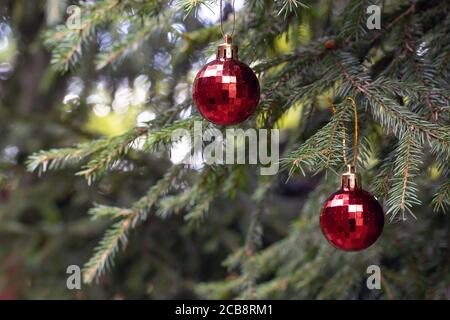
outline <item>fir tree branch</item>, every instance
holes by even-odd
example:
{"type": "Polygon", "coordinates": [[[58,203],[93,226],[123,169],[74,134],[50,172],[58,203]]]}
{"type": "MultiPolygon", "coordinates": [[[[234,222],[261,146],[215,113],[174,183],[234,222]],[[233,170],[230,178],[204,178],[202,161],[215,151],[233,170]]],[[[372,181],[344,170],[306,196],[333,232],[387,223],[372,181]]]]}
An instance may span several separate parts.
{"type": "Polygon", "coordinates": [[[175,130],[180,129],[192,130],[195,121],[200,121],[199,117],[195,117],[184,120],[179,120],[165,127],[153,129],[151,124],[147,127],[140,127],[132,129],[124,134],[110,138],[105,138],[95,141],[79,145],[72,148],[55,149],[48,151],[42,151],[31,156],[28,161],[28,169],[31,171],[39,170],[40,174],[50,169],[58,169],[70,164],[77,163],[86,158],[91,156],[91,160],[76,174],[82,176],[87,180],[89,184],[102,175],[105,171],[109,169],[132,149],[144,151],[153,151],[161,145],[169,145],[172,141],[172,134],[175,130]],[[144,139],[142,147],[139,146],[139,139],[144,139]]]}
{"type": "Polygon", "coordinates": [[[436,212],[441,211],[445,213],[450,207],[450,181],[447,181],[441,185],[433,197],[432,202],[433,210],[436,212]]]}
{"type": "Polygon", "coordinates": [[[204,219],[204,215],[207,213],[211,203],[221,191],[226,178],[230,171],[225,167],[219,167],[217,168],[209,166],[202,170],[202,172],[196,179],[192,186],[177,195],[167,197],[161,200],[159,204],[158,215],[166,217],[173,213],[178,213],[185,208],[186,211],[185,220],[192,224],[197,224],[204,219]]]}
{"type": "Polygon", "coordinates": [[[138,50],[141,46],[143,42],[147,40],[157,26],[157,22],[152,20],[146,20],[140,24],[140,21],[134,23],[139,23],[139,27],[137,31],[133,31],[129,32],[127,36],[119,40],[115,41],[113,45],[109,47],[103,52],[96,56],[96,69],[100,70],[109,65],[115,62],[120,59],[122,59],[131,53],[138,50]]]}
{"type": "Polygon", "coordinates": [[[392,178],[394,173],[395,165],[394,161],[395,159],[395,155],[393,151],[386,157],[381,160],[381,165],[377,174],[374,180],[373,186],[371,191],[381,200],[385,200],[388,195],[391,183],[390,182],[392,178]]]}
{"type": "Polygon", "coordinates": [[[357,40],[363,37],[367,34],[366,18],[366,9],[370,4],[371,1],[361,0],[351,0],[345,8],[341,16],[342,17],[341,26],[339,37],[345,39],[346,42],[356,39],[357,40]]]}
{"type": "Polygon", "coordinates": [[[262,240],[262,227],[260,221],[260,216],[263,210],[262,206],[258,206],[254,211],[251,216],[250,222],[247,233],[245,247],[245,262],[244,267],[242,271],[245,282],[245,299],[254,299],[254,288],[257,276],[256,272],[257,268],[254,261],[255,250],[256,250],[261,246],[262,240]]]}
{"type": "Polygon", "coordinates": [[[131,26],[126,35],[115,40],[113,44],[97,55],[96,60],[96,69],[99,70],[105,67],[123,59],[130,54],[142,49],[142,45],[153,35],[156,33],[165,33],[170,31],[172,19],[171,19],[174,13],[170,8],[160,12],[159,1],[154,1],[152,4],[150,1],[149,8],[145,8],[145,12],[141,12],[142,15],[134,16],[128,19],[131,26]]]}
{"type": "Polygon", "coordinates": [[[281,7],[279,10],[277,15],[279,15],[283,14],[285,19],[289,14],[293,13],[298,16],[298,10],[301,8],[308,8],[308,6],[304,3],[298,0],[285,0],[281,3],[281,7]]]}
{"type": "Polygon", "coordinates": [[[398,213],[402,212],[402,220],[405,220],[404,211],[409,212],[414,218],[415,216],[411,209],[412,205],[421,205],[417,195],[417,188],[414,179],[417,175],[419,171],[419,166],[421,163],[422,151],[421,145],[414,139],[414,135],[408,132],[400,139],[397,149],[395,152],[395,166],[392,181],[392,185],[389,191],[386,203],[389,208],[386,214],[391,214],[391,221],[395,219],[398,213]]]}
{"type": "Polygon", "coordinates": [[[91,3],[83,4],[81,8],[80,17],[81,23],[79,27],[75,28],[70,28],[66,25],[61,25],[45,34],[45,44],[52,49],[52,55],[51,64],[59,71],[65,72],[74,67],[81,56],[83,43],[93,34],[95,27],[112,17],[120,2],[119,0],[103,0],[98,1],[94,4],[91,3]]]}
{"type": "Polygon", "coordinates": [[[127,242],[127,234],[130,229],[135,227],[138,222],[146,221],[149,212],[156,203],[158,199],[166,193],[180,173],[181,166],[173,166],[148,192],[148,193],[136,202],[129,208],[123,208],[104,206],[97,206],[88,212],[95,218],[107,216],[121,219],[109,229],[100,243],[95,249],[94,254],[90,260],[84,266],[83,274],[85,283],[91,283],[93,279],[101,276],[107,268],[111,268],[115,256],[119,249],[120,242],[124,247],[127,242]]]}
{"type": "Polygon", "coordinates": [[[112,150],[116,149],[115,153],[121,154],[130,144],[138,138],[148,133],[149,128],[135,128],[124,134],[110,138],[104,138],[90,142],[77,145],[77,146],[69,148],[54,149],[47,151],[41,151],[29,157],[27,165],[29,171],[39,171],[39,173],[43,173],[50,169],[55,170],[65,167],[67,165],[74,164],[79,162],[87,157],[100,153],[107,153],[112,150]]]}
{"type": "Polygon", "coordinates": [[[340,139],[336,139],[336,137],[343,133],[340,129],[342,125],[349,117],[348,108],[344,103],[343,106],[337,110],[328,123],[287,156],[287,158],[281,160],[282,167],[285,169],[289,167],[291,176],[295,171],[300,170],[304,175],[306,174],[305,169],[313,171],[318,171],[327,168],[332,168],[342,163],[342,153],[343,147],[340,139]]]}
{"type": "MultiPolygon", "coordinates": [[[[336,61],[337,65],[347,80],[356,91],[361,94],[363,101],[363,105],[370,108],[375,119],[389,132],[394,133],[397,138],[401,138],[407,132],[414,134],[422,142],[427,141],[436,153],[448,156],[450,149],[449,131],[444,127],[428,122],[398,103],[392,97],[386,96],[385,92],[396,89],[384,86],[380,86],[376,83],[372,83],[369,76],[364,72],[358,62],[350,54],[342,53],[336,61]]],[[[390,91],[392,95],[397,93],[390,91]]]]}
{"type": "Polygon", "coordinates": [[[114,258],[120,247],[120,243],[124,248],[127,243],[127,238],[126,233],[130,226],[131,222],[130,217],[125,219],[121,220],[115,224],[108,230],[98,246],[95,249],[94,255],[88,263],[84,266],[83,273],[83,279],[85,283],[91,283],[94,278],[102,275],[106,268],[108,268],[112,266],[114,258]]]}
{"type": "Polygon", "coordinates": [[[211,9],[211,4],[216,1],[214,0],[176,0],[175,4],[178,10],[182,10],[186,13],[185,14],[184,18],[186,19],[193,11],[195,14],[201,5],[205,5],[210,11],[211,9]]]}

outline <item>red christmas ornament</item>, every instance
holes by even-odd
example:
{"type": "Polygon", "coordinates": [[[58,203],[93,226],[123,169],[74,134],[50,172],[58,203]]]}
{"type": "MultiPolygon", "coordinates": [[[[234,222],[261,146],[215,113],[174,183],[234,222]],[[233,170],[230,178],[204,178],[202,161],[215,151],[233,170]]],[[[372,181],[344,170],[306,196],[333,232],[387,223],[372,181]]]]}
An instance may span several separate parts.
{"type": "Polygon", "coordinates": [[[236,46],[232,44],[232,38],[228,34],[225,38],[225,43],[219,46],[216,59],[205,65],[197,75],[193,87],[193,99],[203,117],[212,122],[219,125],[233,125],[244,121],[252,115],[258,104],[260,96],[260,89],[258,79],[252,70],[245,64],[238,60],[238,51],[236,46]]]}
{"type": "Polygon", "coordinates": [[[355,171],[355,167],[348,165],[348,171],[342,177],[341,189],[330,196],[326,201],[322,208],[320,216],[320,224],[322,231],[326,238],[333,246],[346,251],[357,251],[365,249],[372,245],[378,238],[383,230],[384,222],[384,214],[381,206],[374,196],[361,188],[360,177],[355,171]]]}

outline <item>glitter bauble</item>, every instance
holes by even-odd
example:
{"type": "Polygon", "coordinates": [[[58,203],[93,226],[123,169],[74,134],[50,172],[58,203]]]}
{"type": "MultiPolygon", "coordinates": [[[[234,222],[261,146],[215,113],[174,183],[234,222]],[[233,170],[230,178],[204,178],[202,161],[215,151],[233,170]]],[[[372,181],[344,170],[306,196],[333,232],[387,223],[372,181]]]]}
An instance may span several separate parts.
{"type": "Polygon", "coordinates": [[[206,65],[202,69],[197,75],[193,87],[193,99],[203,117],[212,122],[219,125],[233,125],[244,121],[250,117],[254,112],[258,104],[260,96],[260,89],[258,80],[251,68],[237,59],[237,47],[231,44],[231,38],[227,42],[218,47],[217,58],[206,65]]]}
{"type": "Polygon", "coordinates": [[[360,181],[353,168],[349,168],[349,172],[343,175],[341,189],[333,194],[325,201],[320,214],[320,226],[325,237],[331,244],[340,249],[347,251],[357,251],[365,249],[372,245],[379,237],[382,232],[384,224],[384,214],[381,206],[375,197],[368,192],[360,188],[360,181]]]}

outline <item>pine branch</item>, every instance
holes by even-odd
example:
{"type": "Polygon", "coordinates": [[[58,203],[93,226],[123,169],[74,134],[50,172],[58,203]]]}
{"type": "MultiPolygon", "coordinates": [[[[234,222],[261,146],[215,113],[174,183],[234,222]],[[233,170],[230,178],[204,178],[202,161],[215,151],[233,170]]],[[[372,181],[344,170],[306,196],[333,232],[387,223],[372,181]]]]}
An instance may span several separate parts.
{"type": "Polygon", "coordinates": [[[104,273],[105,269],[111,267],[113,263],[113,260],[120,247],[120,243],[124,248],[127,243],[127,238],[126,234],[131,224],[131,218],[126,218],[116,223],[108,230],[98,246],[95,249],[94,255],[85,266],[83,270],[83,279],[85,283],[91,283],[94,278],[100,276],[104,273]]]}
{"type": "Polygon", "coordinates": [[[131,26],[125,36],[122,36],[114,41],[113,44],[97,55],[96,60],[96,69],[99,70],[107,66],[120,61],[129,55],[142,49],[142,45],[154,34],[165,33],[169,32],[171,29],[172,18],[175,13],[169,8],[161,10],[159,1],[152,1],[142,8],[133,8],[133,10],[139,10],[139,14],[128,19],[131,26]]]}
{"type": "Polygon", "coordinates": [[[380,200],[386,199],[388,195],[391,183],[390,182],[393,176],[395,167],[395,155],[394,151],[393,151],[384,158],[379,161],[381,161],[381,165],[377,174],[374,180],[373,186],[371,190],[380,200]]]}
{"type": "Polygon", "coordinates": [[[367,33],[366,18],[366,8],[374,1],[358,0],[351,0],[348,4],[344,9],[343,13],[341,14],[342,20],[340,23],[341,27],[339,37],[345,39],[348,43],[351,39],[356,40],[363,38],[367,33]]]}
{"type": "Polygon", "coordinates": [[[412,14],[416,11],[416,4],[414,1],[406,10],[397,15],[384,27],[377,33],[375,37],[373,37],[370,41],[371,45],[375,43],[384,36],[387,32],[392,31],[393,27],[398,24],[401,20],[408,16],[412,14]]]}
{"type": "Polygon", "coordinates": [[[146,220],[149,212],[156,203],[158,199],[166,193],[180,173],[181,166],[173,166],[148,192],[148,193],[136,202],[129,208],[123,208],[104,206],[97,206],[88,212],[95,218],[107,216],[120,219],[120,221],[113,225],[106,233],[104,237],[96,248],[92,257],[85,265],[83,272],[85,283],[91,283],[94,278],[97,278],[104,274],[105,270],[111,267],[116,254],[119,250],[120,242],[124,247],[127,242],[127,234],[130,229],[135,227],[137,223],[146,220]]]}
{"type": "Polygon", "coordinates": [[[289,14],[294,13],[295,15],[299,15],[298,14],[299,9],[304,8],[309,8],[304,2],[297,0],[284,0],[281,4],[280,3],[281,7],[278,11],[277,15],[281,15],[283,14],[285,20],[289,14]]]}
{"type": "Polygon", "coordinates": [[[195,205],[190,209],[188,214],[186,214],[184,218],[191,223],[195,224],[198,226],[200,222],[203,222],[207,213],[209,212],[209,209],[214,199],[217,197],[216,192],[211,189],[195,200],[195,205]]]}
{"type": "Polygon", "coordinates": [[[246,299],[254,299],[254,289],[257,277],[257,267],[255,264],[254,259],[255,251],[261,246],[262,240],[262,236],[263,230],[260,221],[260,216],[262,212],[263,208],[259,207],[252,213],[250,223],[247,232],[245,247],[245,259],[242,270],[243,276],[242,276],[245,280],[245,284],[244,291],[246,299]]]}
{"type": "Polygon", "coordinates": [[[221,192],[226,176],[229,174],[229,170],[225,167],[213,168],[215,167],[208,166],[202,170],[202,172],[196,179],[192,186],[177,195],[167,197],[161,200],[159,204],[158,215],[166,217],[174,213],[178,213],[184,209],[188,212],[187,213],[184,218],[192,224],[197,224],[204,219],[204,215],[207,213],[211,203],[221,192]]]}
{"type": "Polygon", "coordinates": [[[396,137],[400,139],[404,134],[409,133],[413,134],[421,143],[428,142],[432,148],[433,152],[446,157],[450,152],[450,143],[449,130],[442,126],[428,122],[395,101],[393,96],[397,93],[394,88],[384,86],[382,82],[372,82],[370,78],[364,71],[356,59],[347,53],[342,53],[336,61],[337,66],[339,67],[347,81],[361,96],[363,104],[366,108],[371,110],[374,117],[384,128],[388,132],[394,133],[396,137]],[[387,93],[391,94],[391,96],[385,94],[387,93]]]}
{"type": "Polygon", "coordinates": [[[261,101],[259,105],[259,117],[262,121],[262,127],[267,127],[272,128],[287,110],[300,102],[305,105],[312,104],[319,92],[325,92],[331,89],[339,76],[339,71],[330,68],[331,62],[327,56],[328,51],[322,42],[316,42],[305,48],[300,48],[295,55],[286,58],[290,62],[285,65],[277,72],[266,79],[262,92],[261,101]]]}
{"type": "Polygon", "coordinates": [[[118,40],[114,41],[113,45],[109,47],[104,51],[97,55],[96,60],[96,69],[100,70],[109,65],[124,58],[128,55],[140,49],[142,44],[148,39],[154,30],[158,25],[156,21],[152,20],[146,20],[141,23],[141,21],[133,22],[140,25],[136,30],[132,30],[124,37],[118,40]]]}
{"type": "Polygon", "coordinates": [[[432,202],[433,210],[436,212],[440,211],[445,212],[449,211],[450,205],[450,181],[447,181],[441,185],[433,197],[432,202]]]}
{"type": "Polygon", "coordinates": [[[176,8],[185,12],[185,16],[184,17],[185,19],[193,12],[197,13],[197,11],[201,5],[205,5],[209,10],[213,10],[211,8],[212,3],[216,2],[214,1],[216,0],[177,0],[175,3],[176,8]]]}
{"type": "Polygon", "coordinates": [[[104,22],[113,17],[120,2],[119,0],[103,0],[98,1],[94,4],[90,3],[82,4],[80,16],[81,23],[79,28],[70,28],[65,25],[61,25],[55,28],[55,30],[51,30],[44,35],[45,40],[44,42],[52,51],[51,64],[59,71],[66,72],[71,68],[75,66],[80,59],[82,54],[83,45],[94,33],[96,26],[104,22]]]}
{"type": "Polygon", "coordinates": [[[418,190],[414,179],[418,174],[422,156],[422,149],[420,144],[414,139],[414,135],[408,132],[400,139],[396,152],[395,150],[394,173],[392,179],[392,185],[389,191],[386,203],[389,208],[386,214],[391,214],[391,221],[395,219],[398,213],[402,213],[402,220],[405,220],[405,211],[409,212],[414,218],[415,216],[411,209],[412,206],[421,204],[417,194],[418,190]]]}
{"type": "Polygon", "coordinates": [[[292,152],[286,158],[281,160],[282,167],[283,169],[290,168],[290,174],[292,175],[295,171],[300,170],[304,176],[306,174],[305,169],[315,172],[323,169],[336,167],[342,163],[341,157],[343,148],[342,143],[342,139],[337,138],[342,135],[342,130],[340,130],[342,123],[349,119],[348,108],[344,103],[343,105],[332,117],[328,123],[292,152]]]}
{"type": "Polygon", "coordinates": [[[100,153],[106,154],[112,152],[115,154],[121,154],[138,138],[148,133],[149,128],[135,128],[122,135],[117,136],[110,138],[104,138],[90,142],[81,144],[71,148],[54,149],[47,151],[41,151],[29,157],[27,165],[29,171],[39,171],[39,173],[43,173],[49,170],[56,170],[71,164],[75,164],[90,156],[93,156],[100,153]]]}
{"type": "Polygon", "coordinates": [[[195,288],[199,295],[209,297],[220,300],[225,299],[230,299],[233,295],[236,288],[242,286],[242,279],[238,277],[231,277],[222,281],[218,281],[198,284],[195,288]]]}
{"type": "Polygon", "coordinates": [[[61,169],[69,165],[78,163],[83,159],[107,147],[109,143],[109,139],[102,139],[78,145],[74,147],[70,148],[53,149],[46,151],[40,151],[30,156],[27,162],[27,169],[32,172],[38,170],[39,174],[45,173],[48,170],[56,170],[61,169]]]}
{"type": "Polygon", "coordinates": [[[86,165],[83,166],[81,171],[77,172],[77,175],[84,177],[89,185],[98,178],[101,177],[104,172],[114,166],[120,158],[128,154],[129,150],[136,147],[137,141],[138,138],[143,137],[149,132],[149,128],[137,128],[117,137],[110,139],[110,143],[103,150],[99,150],[86,165]]]}
{"type": "Polygon", "coordinates": [[[42,173],[50,169],[58,169],[70,164],[78,163],[84,159],[89,157],[92,159],[76,174],[83,176],[90,184],[96,179],[102,176],[105,171],[113,167],[132,149],[143,151],[153,151],[162,145],[167,146],[172,143],[172,134],[175,130],[180,129],[192,130],[195,121],[200,121],[199,117],[195,117],[184,120],[179,120],[165,127],[153,129],[151,123],[146,127],[141,127],[135,128],[121,135],[110,138],[105,138],[95,141],[79,145],[73,148],[55,149],[48,151],[42,151],[30,157],[28,163],[28,170],[33,171],[38,170],[42,173]],[[141,148],[139,139],[143,139],[143,144],[141,148]]]}

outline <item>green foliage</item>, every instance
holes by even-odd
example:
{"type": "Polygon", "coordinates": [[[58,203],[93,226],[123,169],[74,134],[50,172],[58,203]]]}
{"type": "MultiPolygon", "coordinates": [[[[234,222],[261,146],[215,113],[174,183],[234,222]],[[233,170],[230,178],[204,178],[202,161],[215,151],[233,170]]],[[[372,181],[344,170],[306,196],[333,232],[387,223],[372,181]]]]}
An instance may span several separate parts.
{"type": "Polygon", "coordinates": [[[281,8],[278,13],[278,15],[284,13],[284,15],[285,19],[287,15],[293,12],[296,14],[297,14],[300,9],[303,8],[308,8],[308,6],[304,3],[302,1],[294,0],[288,0],[280,3],[281,7],[281,8]]]}
{"type": "Polygon", "coordinates": [[[450,205],[450,182],[448,181],[446,182],[440,186],[433,198],[432,203],[435,211],[441,211],[445,212],[449,209],[450,205]]]}
{"type": "Polygon", "coordinates": [[[118,11],[119,0],[111,1],[99,1],[95,3],[85,3],[80,9],[80,25],[75,28],[71,28],[66,25],[60,25],[54,30],[50,30],[45,36],[45,44],[52,49],[52,63],[59,71],[67,71],[79,61],[83,53],[83,47],[87,41],[94,37],[96,26],[107,21],[110,17],[114,17],[114,13],[118,11]]]}
{"type": "MultiPolygon", "coordinates": [[[[445,289],[439,288],[433,293],[422,287],[419,294],[405,288],[403,271],[386,264],[385,290],[376,296],[364,293],[361,284],[367,264],[382,264],[388,258],[396,259],[404,267],[416,264],[398,253],[405,247],[414,259],[428,256],[423,247],[446,240],[445,223],[439,224],[416,211],[427,212],[430,203],[436,211],[447,211],[449,206],[448,162],[450,152],[449,107],[450,97],[450,66],[448,62],[450,14],[449,4],[444,1],[345,1],[343,6],[333,10],[333,1],[268,1],[252,0],[237,15],[236,38],[240,38],[240,59],[253,64],[262,84],[261,101],[255,116],[240,127],[274,128],[287,111],[301,104],[302,114],[297,128],[283,131],[289,137],[283,141],[282,171],[277,177],[257,178],[255,168],[248,166],[205,166],[200,169],[172,164],[163,177],[159,177],[137,200],[127,199],[129,204],[98,205],[89,211],[94,218],[110,218],[114,223],[106,232],[84,269],[84,281],[89,283],[103,275],[112,264],[120,248],[126,245],[130,230],[151,215],[165,221],[182,216],[184,233],[203,231],[216,219],[231,219],[240,237],[225,239],[229,256],[224,263],[229,273],[228,278],[210,277],[194,288],[197,293],[208,298],[334,298],[420,296],[440,297],[445,289]],[[318,228],[319,209],[326,197],[336,189],[336,175],[343,167],[343,138],[351,145],[353,130],[353,108],[347,97],[355,98],[361,125],[359,160],[367,185],[382,201],[391,220],[406,220],[405,211],[417,217],[418,224],[390,225],[382,243],[361,254],[347,254],[334,250],[323,240],[318,228]],[[319,184],[290,207],[279,205],[285,200],[279,194],[278,180],[300,179],[298,173],[318,179],[319,184]],[[372,3],[383,5],[384,29],[380,31],[367,31],[365,7],[372,3]],[[314,25],[311,41],[304,43],[291,33],[306,23],[314,25]],[[295,50],[291,52],[277,52],[275,41],[283,34],[295,50]],[[432,179],[424,173],[430,164],[439,163],[439,175],[432,179]],[[426,240],[407,246],[417,231],[426,240]],[[393,253],[390,241],[398,246],[393,253]],[[330,100],[335,110],[329,112],[330,100]],[[425,193],[431,188],[434,196],[425,193]]],[[[51,65],[59,71],[89,73],[93,64],[100,74],[123,75],[122,65],[133,66],[133,72],[160,71],[153,81],[154,87],[167,85],[168,90],[155,90],[147,108],[156,112],[156,119],[121,135],[76,144],[72,147],[37,152],[29,157],[27,170],[41,172],[77,166],[81,168],[77,173],[89,182],[106,180],[125,160],[134,164],[136,171],[148,165],[140,160],[150,157],[167,162],[172,146],[172,134],[178,129],[193,130],[193,122],[201,119],[188,98],[179,104],[176,92],[181,86],[192,83],[192,73],[216,47],[208,44],[220,38],[218,27],[203,27],[194,14],[201,4],[213,6],[218,1],[194,1],[182,0],[174,7],[167,1],[99,1],[83,4],[81,29],[72,30],[63,25],[52,27],[44,34],[45,43],[52,53],[51,65]],[[105,48],[98,48],[96,43],[98,31],[109,32],[114,42],[105,48]],[[188,26],[185,32],[166,43],[167,33],[175,30],[174,25],[184,22],[188,26]],[[160,70],[153,57],[161,52],[169,54],[172,60],[160,70]],[[129,25],[127,34],[117,34],[117,24],[125,20],[129,25]],[[148,57],[142,57],[144,49],[148,57]]],[[[421,275],[427,275],[436,267],[441,274],[446,267],[428,261],[421,275]]],[[[433,249],[440,258],[442,254],[434,245],[433,249]]]]}
{"type": "Polygon", "coordinates": [[[83,278],[86,283],[90,283],[94,278],[102,275],[113,263],[114,257],[119,249],[121,243],[124,247],[127,242],[127,236],[128,230],[135,227],[137,223],[146,220],[149,212],[155,204],[159,197],[165,194],[169,190],[180,171],[180,167],[173,167],[169,172],[152,187],[146,195],[133,204],[131,208],[127,209],[100,205],[90,210],[90,214],[95,218],[109,216],[115,219],[119,219],[105,234],[99,245],[95,249],[94,255],[85,265],[83,273],[83,278]]]}
{"type": "Polygon", "coordinates": [[[341,130],[343,123],[349,120],[348,106],[346,106],[341,108],[333,115],[328,124],[324,126],[313,135],[300,146],[295,148],[284,161],[284,164],[290,167],[292,175],[296,170],[300,170],[306,176],[306,170],[314,172],[320,171],[342,165],[342,157],[340,156],[344,147],[342,143],[343,135],[347,135],[341,130]]]}
{"type": "MultiPolygon", "coordinates": [[[[413,135],[407,131],[401,139],[395,151],[395,155],[393,175],[391,179],[392,185],[389,191],[388,197],[386,202],[390,209],[387,213],[392,214],[391,219],[394,219],[398,213],[408,211],[411,215],[415,216],[411,209],[412,205],[420,205],[421,203],[418,198],[417,192],[418,190],[414,179],[417,175],[419,171],[419,167],[421,163],[421,145],[415,140],[413,135]]],[[[405,219],[404,214],[401,219],[405,219]]]]}
{"type": "MultiPolygon", "coordinates": [[[[89,2],[80,2],[79,14],[74,14],[69,20],[67,24],[57,26],[54,30],[50,29],[44,36],[44,42],[52,51],[52,58],[51,63],[59,71],[66,72],[70,69],[78,65],[89,44],[95,39],[96,31],[103,25],[107,23],[119,23],[127,22],[132,24],[128,35],[118,38],[115,44],[107,49],[105,52],[100,52],[96,60],[98,70],[125,56],[131,51],[135,51],[140,48],[140,44],[148,38],[152,32],[159,29],[161,24],[162,16],[158,14],[163,1],[155,0],[136,3],[132,7],[127,1],[111,0],[101,0],[93,3],[89,2]],[[135,10],[139,12],[140,17],[132,17],[129,10],[135,10]],[[79,26],[74,26],[79,18],[79,26]]],[[[164,14],[170,14],[168,11],[164,14]]]]}
{"type": "Polygon", "coordinates": [[[103,138],[95,141],[79,145],[77,147],[51,150],[46,152],[40,152],[30,157],[28,163],[28,169],[32,171],[38,170],[40,174],[49,170],[58,169],[68,164],[78,163],[87,157],[91,157],[91,160],[83,166],[83,170],[78,172],[77,175],[83,176],[87,181],[89,185],[99,176],[116,165],[120,158],[128,154],[132,148],[143,151],[154,151],[162,145],[169,145],[172,141],[172,133],[178,129],[193,129],[193,123],[200,118],[192,118],[190,119],[177,121],[167,127],[160,128],[154,130],[150,127],[137,127],[124,134],[108,139],[103,138]],[[139,145],[142,140],[142,147],[139,145]]]}

